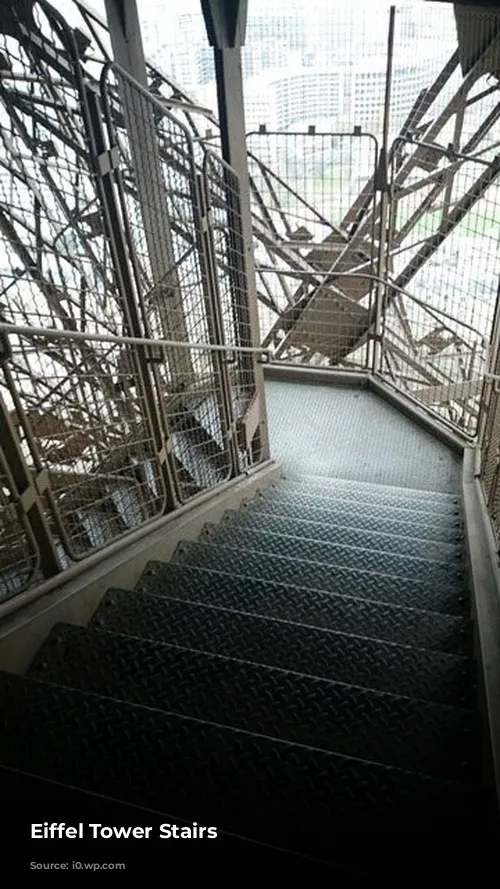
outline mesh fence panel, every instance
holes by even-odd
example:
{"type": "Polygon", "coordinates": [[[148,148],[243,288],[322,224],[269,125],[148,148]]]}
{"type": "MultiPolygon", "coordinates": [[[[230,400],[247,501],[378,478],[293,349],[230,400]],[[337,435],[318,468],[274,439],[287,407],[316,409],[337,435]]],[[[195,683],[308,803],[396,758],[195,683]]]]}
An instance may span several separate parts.
{"type": "MultiPolygon", "coordinates": [[[[487,503],[490,509],[495,498],[495,494],[498,487],[498,475],[500,467],[500,399],[497,392],[492,391],[488,407],[488,415],[483,442],[481,474],[481,480],[487,503]]],[[[498,508],[496,508],[495,513],[492,517],[497,537],[499,530],[499,523],[498,508]]]]}
{"type": "MultiPolygon", "coordinates": [[[[449,14],[449,31],[455,42],[455,50],[446,62],[446,39],[434,58],[444,64],[433,82],[420,97],[390,147],[390,195],[387,231],[387,273],[396,286],[411,290],[414,301],[389,288],[386,292],[381,372],[470,436],[476,435],[485,367],[486,348],[491,332],[500,268],[497,245],[500,231],[500,165],[496,125],[500,114],[496,76],[500,68],[500,48],[497,16],[491,13],[457,8],[456,15],[429,6],[429,23],[449,14]]],[[[405,15],[396,19],[395,52],[405,37],[405,15]]]]}
{"type": "MultiPolygon", "coordinates": [[[[83,110],[78,50],[71,31],[46,3],[34,7],[33,38],[0,35],[2,64],[10,76],[0,79],[0,237],[3,256],[1,274],[1,320],[15,325],[98,334],[122,334],[124,322],[123,309],[112,263],[108,234],[98,191],[83,110]]],[[[61,339],[57,342],[39,337],[10,337],[9,385],[3,376],[0,387],[13,416],[29,470],[48,469],[51,491],[44,502],[55,535],[67,558],[76,559],[160,513],[164,499],[148,419],[130,355],[123,348],[101,348],[94,343],[78,344],[61,339]],[[141,471],[150,472],[151,484],[140,480],[141,471]]]]}
{"type": "Polygon", "coordinates": [[[0,34],[0,53],[9,76],[0,78],[0,233],[2,244],[2,287],[0,302],[3,319],[12,323],[121,334],[121,314],[102,213],[98,197],[81,104],[77,61],[69,59],[68,33],[35,5],[36,42],[0,34]],[[58,73],[53,54],[59,54],[65,64],[64,75],[58,73]]]}
{"type": "Polygon", "coordinates": [[[62,332],[57,339],[36,335],[9,335],[12,357],[7,400],[14,385],[18,403],[13,405],[13,417],[27,463],[34,472],[47,469],[51,494],[47,504],[52,512],[53,525],[67,555],[75,560],[162,513],[165,503],[165,494],[145,401],[136,368],[136,357],[130,348],[121,344],[78,342],[67,339],[62,332]]]}
{"type": "Polygon", "coordinates": [[[260,319],[263,344],[272,348],[275,360],[357,369],[366,366],[367,354],[365,346],[372,305],[373,285],[371,278],[377,249],[373,210],[378,149],[377,141],[369,134],[323,134],[312,130],[307,133],[259,133],[250,135],[248,141],[254,220],[254,240],[260,304],[260,319]],[[365,199],[353,210],[353,204],[362,189],[365,199]]]}
{"type": "MultiPolygon", "coordinates": [[[[197,162],[193,138],[185,126],[122,72],[114,68],[103,86],[111,144],[119,150],[119,181],[142,317],[147,335],[192,344],[221,343],[207,234],[208,223],[204,211],[203,180],[197,162]],[[121,117],[112,108],[118,95],[121,100],[121,117]]],[[[231,475],[230,424],[224,392],[225,380],[224,360],[215,352],[170,347],[156,366],[156,384],[167,436],[171,435],[178,495],[183,501],[200,488],[212,487],[231,475]],[[214,468],[205,460],[207,453],[212,453],[214,468]]]]}
{"type": "Polygon", "coordinates": [[[385,311],[383,339],[383,372],[389,380],[409,393],[413,398],[470,437],[474,437],[477,431],[487,352],[485,338],[477,331],[409,296],[389,289],[388,296],[390,303],[385,311]]]}
{"type": "MultiPolygon", "coordinates": [[[[204,164],[204,178],[209,214],[209,225],[215,268],[216,303],[219,307],[221,341],[227,345],[240,348],[258,346],[254,343],[248,303],[248,285],[245,262],[239,181],[233,170],[216,154],[207,152],[204,164]]],[[[257,452],[252,447],[252,441],[258,425],[259,413],[255,374],[255,355],[236,351],[229,359],[230,363],[228,368],[231,392],[231,411],[236,423],[238,457],[240,468],[245,469],[257,459],[257,452]]]]}
{"type": "MultiPolygon", "coordinates": [[[[235,414],[243,416],[253,395],[251,375],[245,378],[242,370],[254,364],[237,356],[238,377],[230,377],[227,353],[188,346],[224,342],[216,305],[217,277],[226,320],[230,300],[243,306],[245,278],[235,286],[234,239],[239,232],[238,183],[227,167],[223,200],[232,200],[230,209],[218,204],[219,223],[233,221],[229,247],[215,261],[208,231],[203,175],[206,145],[218,146],[212,114],[195,106],[182,91],[149,64],[147,68],[149,94],[109,62],[109,40],[105,28],[83,4],[75,3],[69,25],[48,2],[35,3],[28,30],[22,10],[13,12],[9,34],[0,34],[0,229],[1,251],[0,321],[16,329],[1,337],[0,357],[6,361],[0,389],[11,417],[26,470],[34,479],[43,475],[45,488],[37,494],[62,569],[164,513],[169,496],[179,503],[223,482],[242,469],[232,443],[235,414]],[[141,346],[127,341],[131,334],[145,338],[141,346]],[[172,343],[157,350],[158,337],[172,343]]],[[[0,519],[2,524],[1,579],[7,596],[40,580],[38,551],[3,468],[0,519]]],[[[243,339],[228,339],[233,347],[245,344],[243,339]]]]}

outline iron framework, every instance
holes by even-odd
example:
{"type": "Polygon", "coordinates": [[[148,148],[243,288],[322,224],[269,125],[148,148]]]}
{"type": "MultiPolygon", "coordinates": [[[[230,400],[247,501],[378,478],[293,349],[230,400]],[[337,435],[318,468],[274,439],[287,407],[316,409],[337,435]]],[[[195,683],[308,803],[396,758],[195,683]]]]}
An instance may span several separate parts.
{"type": "Polygon", "coordinates": [[[390,15],[383,127],[374,135],[358,124],[348,132],[273,132],[263,127],[247,136],[256,287],[249,279],[244,245],[246,220],[239,176],[222,158],[218,120],[153,65],[147,63],[147,84],[139,83],[113,61],[107,27],[84,3],[74,0],[71,26],[48,0],[5,4],[0,14],[0,236],[4,253],[0,273],[0,391],[3,430],[0,469],[1,574],[6,596],[55,573],[79,558],[251,467],[265,457],[258,440],[264,411],[256,371],[263,353],[279,361],[378,373],[470,438],[476,434],[485,392],[484,380],[494,348],[491,332],[498,286],[499,162],[495,128],[499,118],[500,26],[495,12],[476,14],[457,49],[418,96],[401,126],[391,117],[391,90],[398,47],[403,40],[404,16],[390,15]],[[261,341],[255,343],[250,315],[255,294],[259,303],[261,341]]]}

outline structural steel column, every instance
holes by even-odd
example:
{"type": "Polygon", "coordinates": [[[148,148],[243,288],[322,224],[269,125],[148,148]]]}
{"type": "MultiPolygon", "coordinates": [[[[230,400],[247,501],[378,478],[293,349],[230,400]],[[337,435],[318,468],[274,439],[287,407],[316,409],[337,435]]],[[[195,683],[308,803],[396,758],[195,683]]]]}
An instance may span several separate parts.
{"type": "MultiPolygon", "coordinates": [[[[214,49],[214,57],[222,151],[224,159],[238,175],[241,189],[241,213],[243,232],[243,249],[246,279],[248,288],[246,309],[252,342],[247,345],[259,346],[260,342],[260,333],[253,252],[252,227],[244,109],[241,49],[245,41],[247,10],[247,0],[200,0],[209,42],[214,49]]],[[[253,360],[257,394],[260,402],[260,457],[265,460],[269,455],[269,447],[264,395],[264,381],[262,365],[253,360]]]]}
{"type": "Polygon", "coordinates": [[[380,207],[379,240],[377,260],[377,269],[378,281],[376,289],[375,319],[373,339],[372,372],[382,371],[382,342],[387,294],[385,282],[387,273],[388,222],[390,218],[389,186],[389,171],[388,166],[392,83],[394,52],[395,22],[396,6],[390,6],[387,56],[384,109],[383,135],[382,144],[380,151],[377,188],[380,192],[380,207]]]}
{"type": "MultiPolygon", "coordinates": [[[[143,94],[120,82],[124,113],[134,167],[137,190],[156,293],[156,304],[158,315],[162,323],[162,336],[188,342],[181,291],[175,270],[175,263],[165,186],[161,166],[156,128],[152,109],[143,94]]],[[[136,0],[105,0],[107,19],[115,62],[143,86],[147,88],[147,73],[137,10],[136,0]]],[[[178,350],[173,357],[169,352],[169,359],[178,382],[186,384],[192,371],[189,350],[178,350]]]]}

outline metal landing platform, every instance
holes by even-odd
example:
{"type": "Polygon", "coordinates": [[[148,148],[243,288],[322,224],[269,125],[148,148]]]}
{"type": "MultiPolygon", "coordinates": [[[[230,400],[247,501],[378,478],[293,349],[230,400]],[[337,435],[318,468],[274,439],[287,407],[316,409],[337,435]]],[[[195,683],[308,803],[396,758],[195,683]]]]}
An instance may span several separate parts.
{"type": "Polygon", "coordinates": [[[454,493],[460,488],[461,457],[375,394],[364,389],[272,380],[265,382],[272,457],[280,462],[289,477],[298,477],[310,474],[426,490],[454,493]]]}

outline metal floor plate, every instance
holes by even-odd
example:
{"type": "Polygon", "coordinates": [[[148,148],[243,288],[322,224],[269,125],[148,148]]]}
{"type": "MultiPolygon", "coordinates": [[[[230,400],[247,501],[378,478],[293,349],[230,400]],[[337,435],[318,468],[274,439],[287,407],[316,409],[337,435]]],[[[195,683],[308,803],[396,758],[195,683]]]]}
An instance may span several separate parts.
{"type": "Polygon", "coordinates": [[[466,615],[468,608],[468,598],[464,592],[460,596],[452,587],[448,590],[440,588],[431,582],[336,566],[277,555],[244,550],[222,544],[188,541],[184,541],[178,545],[171,561],[175,563],[196,565],[217,570],[223,566],[226,573],[233,575],[242,575],[261,580],[273,581],[277,578],[284,583],[360,598],[365,598],[390,604],[451,614],[466,615]]]}
{"type": "Polygon", "coordinates": [[[0,677],[0,763],[119,800],[133,800],[136,805],[189,819],[194,815],[199,823],[267,842],[317,857],[338,862],[353,852],[331,842],[339,823],[351,822],[376,830],[383,819],[387,840],[394,842],[394,829],[417,827],[428,831],[431,838],[444,822],[449,830],[468,830],[473,825],[482,796],[471,786],[457,782],[450,782],[239,731],[39,682],[3,673],[0,677]]]}
{"type": "Polygon", "coordinates": [[[461,459],[442,443],[373,393],[364,390],[268,380],[265,384],[272,456],[281,463],[289,475],[316,474],[424,490],[457,493],[460,483],[461,459]]]}
{"type": "Polygon", "coordinates": [[[458,654],[469,654],[472,641],[472,622],[467,618],[393,606],[378,602],[308,589],[277,582],[265,581],[182,564],[149,563],[138,584],[138,590],[156,595],[168,595],[227,609],[241,611],[401,644],[458,654]]]}
{"type": "Polygon", "coordinates": [[[471,770],[475,757],[476,719],[470,711],[374,692],[196,651],[176,648],[95,630],[91,631],[63,624],[54,629],[30,670],[30,677],[224,725],[232,726],[301,744],[454,780],[472,780],[477,777],[471,770]]]}
{"type": "Polygon", "coordinates": [[[459,565],[429,560],[406,555],[403,556],[389,551],[373,550],[314,539],[306,539],[287,533],[286,522],[282,522],[281,532],[271,531],[267,528],[254,528],[209,524],[204,527],[200,540],[242,548],[242,550],[262,552],[337,566],[387,574],[433,583],[442,590],[455,590],[459,593],[466,593],[463,567],[459,565]]]}
{"type": "Polygon", "coordinates": [[[474,706],[475,692],[474,683],[475,663],[462,657],[435,651],[422,650],[318,628],[208,606],[171,598],[114,591],[106,595],[92,622],[92,626],[160,642],[172,643],[199,650],[277,667],[366,688],[468,708],[474,706]]]}

